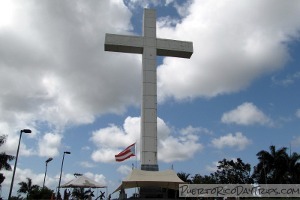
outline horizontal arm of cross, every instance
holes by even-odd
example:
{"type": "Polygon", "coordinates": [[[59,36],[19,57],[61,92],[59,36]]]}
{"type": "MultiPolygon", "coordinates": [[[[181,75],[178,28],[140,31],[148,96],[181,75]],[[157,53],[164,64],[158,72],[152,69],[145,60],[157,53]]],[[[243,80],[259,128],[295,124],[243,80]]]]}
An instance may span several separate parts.
{"type": "Polygon", "coordinates": [[[142,54],[143,52],[143,37],[137,36],[130,36],[120,35],[110,34],[106,34],[105,37],[105,43],[104,50],[107,51],[120,52],[129,53],[133,53],[142,54]]]}
{"type": "Polygon", "coordinates": [[[192,56],[193,52],[193,43],[191,42],[181,41],[165,39],[157,39],[156,41],[157,55],[162,56],[180,57],[183,58],[189,58],[192,56]]]}
{"type": "Polygon", "coordinates": [[[190,58],[193,53],[193,43],[191,42],[173,40],[165,39],[153,39],[153,43],[147,44],[147,37],[146,39],[140,36],[114,35],[116,34],[105,34],[105,51],[122,52],[127,53],[131,53],[142,54],[144,46],[148,45],[156,47],[157,55],[160,56],[166,56],[186,58],[190,58]]]}

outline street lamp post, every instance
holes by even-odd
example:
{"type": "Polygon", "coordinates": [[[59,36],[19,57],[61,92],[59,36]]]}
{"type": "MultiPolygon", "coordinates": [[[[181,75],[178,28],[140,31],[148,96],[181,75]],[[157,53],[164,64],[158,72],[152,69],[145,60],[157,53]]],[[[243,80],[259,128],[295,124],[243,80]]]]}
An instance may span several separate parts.
{"type": "Polygon", "coordinates": [[[64,159],[65,154],[71,154],[71,152],[65,151],[63,154],[62,164],[61,165],[61,169],[59,181],[58,189],[56,197],[57,200],[58,198],[58,197],[60,190],[61,179],[63,167],[64,159]]]}
{"type": "Polygon", "coordinates": [[[47,170],[47,164],[54,159],[50,157],[51,158],[49,158],[45,161],[46,165],[45,173],[44,178],[43,184],[43,188],[44,190],[46,176],[47,170]]]}
{"type": "Polygon", "coordinates": [[[8,199],[9,200],[10,200],[12,192],[14,180],[15,173],[17,165],[18,158],[20,145],[22,135],[23,131],[25,133],[31,133],[31,130],[29,129],[24,129],[20,131],[19,141],[17,150],[15,164],[14,163],[14,168],[13,172],[12,179],[11,183],[10,188],[8,199]]]}

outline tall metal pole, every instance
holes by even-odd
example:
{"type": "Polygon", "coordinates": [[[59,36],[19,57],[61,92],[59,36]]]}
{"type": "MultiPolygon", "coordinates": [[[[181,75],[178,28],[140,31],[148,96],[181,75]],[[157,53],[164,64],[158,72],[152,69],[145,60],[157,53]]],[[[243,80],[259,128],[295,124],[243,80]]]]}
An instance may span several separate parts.
{"type": "Polygon", "coordinates": [[[52,162],[53,158],[50,158],[45,161],[46,165],[45,176],[44,174],[43,188],[44,190],[46,176],[47,170],[47,165],[51,160],[52,162]]]}
{"type": "Polygon", "coordinates": [[[63,153],[63,157],[61,167],[61,169],[59,181],[58,189],[56,197],[56,200],[58,200],[58,196],[60,193],[60,189],[61,179],[63,167],[64,159],[65,154],[71,154],[71,153],[66,151],[66,152],[63,153]]]}
{"type": "Polygon", "coordinates": [[[47,170],[47,165],[48,163],[46,161],[46,168],[44,178],[43,184],[43,188],[44,190],[46,176],[47,170]]]}
{"type": "Polygon", "coordinates": [[[22,134],[23,132],[27,133],[31,133],[31,130],[29,129],[24,129],[20,131],[19,141],[17,150],[15,164],[14,163],[14,168],[13,172],[12,179],[11,183],[10,188],[8,199],[9,200],[11,199],[11,197],[14,181],[15,173],[17,165],[18,158],[20,145],[22,134]]]}

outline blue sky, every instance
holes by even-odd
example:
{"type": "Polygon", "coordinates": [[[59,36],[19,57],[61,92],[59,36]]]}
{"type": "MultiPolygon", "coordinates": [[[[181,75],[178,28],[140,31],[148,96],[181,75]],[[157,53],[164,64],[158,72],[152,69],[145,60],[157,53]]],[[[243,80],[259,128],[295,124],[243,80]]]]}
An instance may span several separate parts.
{"type": "MultiPolygon", "coordinates": [[[[8,136],[7,141],[0,150],[15,156],[20,129],[29,128],[34,132],[30,134],[23,134],[14,187],[13,194],[18,190],[18,182],[25,181],[27,176],[32,178],[34,184],[42,185],[45,171],[45,161],[50,157],[54,158],[48,165],[46,185],[53,190],[58,186],[58,182],[63,151],[70,151],[71,155],[66,155],[63,170],[62,183],[72,179],[74,173],[82,173],[108,186],[108,193],[112,192],[130,171],[133,164],[139,164],[139,155],[119,164],[114,161],[114,155],[136,141],[139,151],[139,129],[141,94],[141,55],[104,52],[104,33],[141,35],[143,7],[154,8],[157,12],[157,37],[163,38],[192,41],[194,46],[194,53],[190,59],[170,58],[158,58],[158,159],[160,171],[172,168],[178,172],[208,174],[214,171],[219,160],[240,158],[253,166],[257,164],[256,153],[273,145],[279,148],[285,146],[296,152],[300,151],[300,97],[299,93],[300,79],[299,60],[300,44],[299,1],[250,0],[240,1],[225,0],[173,1],[108,1],[22,1],[0,0],[0,133],[8,136]]],[[[2,196],[7,198],[12,172],[3,171],[6,177],[2,189],[2,196]]]]}

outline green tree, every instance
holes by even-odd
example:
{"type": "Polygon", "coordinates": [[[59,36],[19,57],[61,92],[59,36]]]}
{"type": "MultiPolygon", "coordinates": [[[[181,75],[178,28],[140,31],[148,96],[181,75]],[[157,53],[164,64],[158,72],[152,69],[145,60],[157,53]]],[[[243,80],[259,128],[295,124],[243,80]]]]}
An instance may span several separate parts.
{"type": "Polygon", "coordinates": [[[28,197],[28,199],[51,199],[52,193],[53,195],[53,190],[48,189],[50,188],[44,187],[45,188],[39,187],[35,187],[30,193],[28,197]]]}
{"type": "Polygon", "coordinates": [[[286,152],[287,148],[283,147],[277,150],[276,151],[276,146],[272,145],[269,147],[270,151],[270,152],[263,150],[259,152],[256,154],[258,158],[259,162],[254,168],[253,178],[255,179],[257,183],[264,184],[282,184],[287,183],[288,178],[289,174],[288,172],[289,166],[289,157],[287,153],[286,152]]]}
{"type": "Polygon", "coordinates": [[[288,159],[288,168],[287,183],[292,184],[299,184],[300,182],[300,154],[299,154],[295,152],[289,156],[288,159]]]}
{"type": "MultiPolygon", "coordinates": [[[[14,156],[8,155],[4,152],[1,152],[0,155],[0,170],[10,170],[8,171],[12,170],[11,166],[8,162],[13,160],[14,158],[14,156]]],[[[8,136],[4,135],[1,135],[0,138],[0,146],[2,146],[6,141],[6,137],[8,136]]],[[[5,175],[4,177],[3,173],[0,173],[0,187],[1,189],[1,185],[4,180],[5,180],[5,175]]]]}
{"type": "Polygon", "coordinates": [[[20,187],[18,191],[16,192],[26,194],[27,199],[31,199],[31,194],[33,194],[37,189],[38,191],[39,187],[38,185],[34,185],[32,184],[32,180],[29,178],[27,178],[27,182],[21,182],[17,184],[20,186],[20,187]]]}
{"type": "Polygon", "coordinates": [[[215,176],[210,175],[206,175],[202,176],[199,174],[194,174],[196,175],[192,177],[191,182],[194,184],[215,184],[216,182],[215,178],[213,177],[215,176]]]}
{"type": "Polygon", "coordinates": [[[211,173],[212,180],[216,180],[216,183],[223,184],[248,184],[253,183],[253,178],[252,180],[250,172],[251,170],[251,166],[250,164],[246,164],[239,158],[238,157],[237,161],[224,159],[221,161],[219,161],[218,170],[212,174],[211,173]]]}
{"type": "Polygon", "coordinates": [[[186,183],[192,183],[191,179],[189,179],[190,174],[188,173],[183,172],[179,172],[178,174],[177,172],[177,175],[180,179],[186,183]]]}

